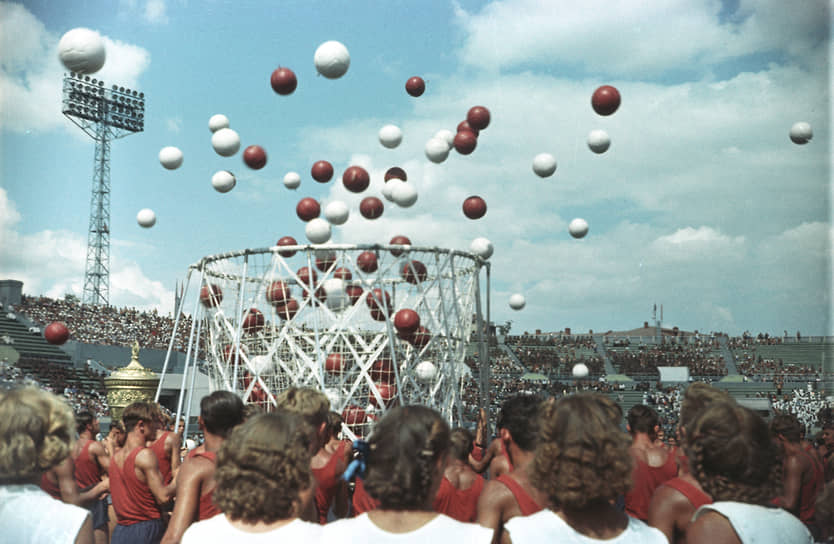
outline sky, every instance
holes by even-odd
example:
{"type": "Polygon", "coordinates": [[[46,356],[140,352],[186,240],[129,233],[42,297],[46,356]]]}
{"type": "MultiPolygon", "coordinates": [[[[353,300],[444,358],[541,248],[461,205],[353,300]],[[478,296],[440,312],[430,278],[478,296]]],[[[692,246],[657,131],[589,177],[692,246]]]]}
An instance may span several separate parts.
{"type": "Polygon", "coordinates": [[[653,305],[664,306],[663,325],[687,330],[816,335],[832,335],[832,299],[830,7],[828,1],[730,0],[445,1],[357,1],[143,0],[0,2],[0,279],[21,279],[24,293],[61,298],[67,293],[82,296],[95,143],[61,114],[63,68],[56,53],[60,36],[77,26],[97,30],[106,40],[107,61],[96,77],[146,94],[145,131],[111,143],[111,304],[172,312],[175,287],[202,256],[272,245],[285,234],[305,241],[304,225],[295,215],[296,202],[307,195],[324,203],[341,199],[352,208],[349,222],[333,230],[334,243],[386,243],[395,233],[408,236],[414,245],[466,250],[476,236],[492,240],[490,307],[493,322],[512,321],[512,332],[571,329],[576,332],[632,329],[652,320],[653,305]],[[489,108],[492,120],[471,156],[451,152],[445,163],[433,164],[424,155],[425,142],[440,129],[453,130],[475,104],[489,108]],[[395,165],[405,168],[420,197],[414,207],[403,209],[387,202],[383,217],[370,222],[357,213],[360,198],[380,193],[384,171],[395,165]],[[255,143],[267,149],[268,164],[257,171],[215,153],[210,144],[209,117],[226,114],[245,147],[255,143]],[[316,47],[328,40],[340,41],[350,50],[350,70],[338,80],[318,76],[312,60],[316,47]],[[605,118],[593,112],[589,99],[599,85],[615,85],[623,99],[618,112],[605,118]],[[347,193],[338,178],[349,165],[363,165],[371,174],[371,187],[362,195],[347,193]],[[268,78],[279,65],[293,69],[300,83],[292,96],[274,94],[268,78]],[[541,178],[532,173],[532,159],[539,153],[552,153],[559,164],[554,176],[541,178]],[[483,196],[489,208],[482,220],[464,218],[460,204],[469,195],[483,196]],[[401,127],[405,139],[395,150],[380,146],[376,133],[386,123],[401,127]],[[164,146],[180,147],[186,159],[178,170],[164,170],[156,157],[164,146]],[[212,190],[211,174],[226,169],[235,172],[238,186],[225,195],[212,190]],[[604,129],[613,141],[607,153],[595,154],[585,145],[589,131],[604,129]],[[335,180],[321,185],[310,178],[310,166],[319,158],[332,162],[335,180]],[[802,147],[789,141],[789,129],[800,120],[811,124],[814,138],[802,147]],[[405,81],[416,74],[426,80],[426,93],[417,99],[404,92],[405,81]],[[566,228],[573,218],[584,218],[591,227],[586,238],[573,239],[566,228]],[[135,220],[142,207],[155,210],[157,225],[143,230],[135,220]],[[301,187],[289,191],[281,181],[289,170],[302,174],[301,187]],[[513,292],[525,295],[527,307],[515,312],[506,303],[513,292]]]}

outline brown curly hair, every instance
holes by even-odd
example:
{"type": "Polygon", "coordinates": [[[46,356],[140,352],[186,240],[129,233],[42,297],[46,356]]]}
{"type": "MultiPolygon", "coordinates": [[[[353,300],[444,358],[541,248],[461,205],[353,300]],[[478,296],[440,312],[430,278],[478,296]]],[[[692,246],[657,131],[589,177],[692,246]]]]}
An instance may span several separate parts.
{"type": "Polygon", "coordinates": [[[695,382],[687,387],[682,400],[680,410],[679,426],[686,430],[700,413],[713,402],[728,401],[732,400],[729,394],[703,382],[695,382]]]}
{"type": "Polygon", "coordinates": [[[219,450],[215,475],[217,486],[214,493],[214,502],[231,519],[252,523],[262,522],[269,523],[297,516],[300,493],[312,485],[309,445],[313,431],[300,415],[279,408],[275,412],[256,415],[234,428],[219,450]]]}
{"type": "Polygon", "coordinates": [[[369,441],[369,453],[367,457],[367,469],[363,482],[368,494],[380,502],[381,509],[402,510],[417,510],[430,509],[436,484],[442,477],[443,466],[438,472],[436,463],[448,453],[450,445],[450,430],[448,425],[435,410],[424,406],[412,405],[397,407],[389,410],[374,428],[369,441]]]}
{"type": "Polygon", "coordinates": [[[697,416],[688,430],[684,443],[684,451],[688,457],[693,474],[705,491],[716,501],[733,501],[753,504],[768,505],[771,499],[781,493],[782,479],[782,461],[779,447],[771,439],[767,423],[754,412],[731,401],[714,402],[697,416]]]}
{"type": "Polygon", "coordinates": [[[27,483],[39,478],[41,474],[57,465],[69,456],[75,430],[75,419],[71,408],[57,396],[34,387],[23,387],[0,392],[0,484],[27,483]]]}
{"type": "Polygon", "coordinates": [[[571,509],[582,509],[596,502],[613,500],[619,495],[627,492],[631,487],[632,458],[629,454],[630,438],[618,427],[623,416],[620,407],[606,396],[596,393],[581,393],[564,397],[554,404],[548,403],[544,405],[535,455],[529,469],[530,481],[548,497],[552,504],[571,509]]]}

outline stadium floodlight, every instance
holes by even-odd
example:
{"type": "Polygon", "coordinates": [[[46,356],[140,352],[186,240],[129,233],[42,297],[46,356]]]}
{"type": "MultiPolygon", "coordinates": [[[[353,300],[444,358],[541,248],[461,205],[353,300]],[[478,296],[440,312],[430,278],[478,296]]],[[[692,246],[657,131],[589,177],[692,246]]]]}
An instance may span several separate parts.
{"type": "Polygon", "coordinates": [[[88,236],[88,245],[82,301],[87,304],[109,305],[110,219],[110,141],[144,130],[144,93],[138,93],[142,100],[132,100],[137,91],[114,85],[108,90],[102,80],[70,71],[63,79],[63,114],[95,141],[94,165],[88,236]]]}

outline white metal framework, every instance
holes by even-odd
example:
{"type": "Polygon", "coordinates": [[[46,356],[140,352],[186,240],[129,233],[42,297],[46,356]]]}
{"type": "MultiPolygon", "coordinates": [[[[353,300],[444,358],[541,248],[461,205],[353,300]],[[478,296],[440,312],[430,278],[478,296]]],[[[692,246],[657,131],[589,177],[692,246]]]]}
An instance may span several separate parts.
{"type": "Polygon", "coordinates": [[[351,432],[361,436],[367,433],[367,426],[391,405],[418,403],[436,408],[453,424],[463,421],[462,392],[467,389],[476,404],[485,397],[476,390],[484,386],[472,380],[471,369],[464,363],[469,342],[480,342],[481,365],[485,364],[486,342],[481,313],[480,272],[489,265],[473,254],[448,249],[390,245],[359,245],[279,246],[207,256],[190,268],[183,303],[187,311],[190,298],[194,311],[186,364],[204,357],[212,388],[237,391],[247,403],[258,403],[270,408],[281,391],[293,385],[319,388],[330,398],[332,409],[340,412],[351,432]],[[419,317],[419,328],[412,320],[396,318],[400,310],[413,310],[419,317]],[[199,289],[189,290],[192,274],[197,274],[199,289]]]}

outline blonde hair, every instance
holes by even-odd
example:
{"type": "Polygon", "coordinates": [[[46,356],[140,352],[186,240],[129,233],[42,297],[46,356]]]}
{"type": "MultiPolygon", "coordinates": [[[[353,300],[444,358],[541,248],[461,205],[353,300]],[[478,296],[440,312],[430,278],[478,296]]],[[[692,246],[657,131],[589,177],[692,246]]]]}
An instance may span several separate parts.
{"type": "Polygon", "coordinates": [[[69,456],[75,430],[75,420],[72,410],[62,399],[45,391],[30,387],[26,387],[0,392],[0,483],[5,484],[29,482],[60,463],[69,456]]]}
{"type": "Polygon", "coordinates": [[[276,399],[277,407],[298,414],[304,418],[306,422],[318,430],[322,423],[326,423],[330,409],[330,403],[328,398],[321,392],[315,389],[304,387],[291,387],[280,394],[276,399]]]}

